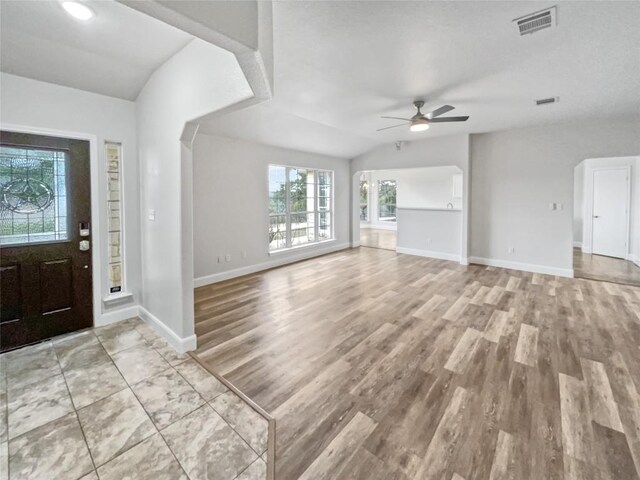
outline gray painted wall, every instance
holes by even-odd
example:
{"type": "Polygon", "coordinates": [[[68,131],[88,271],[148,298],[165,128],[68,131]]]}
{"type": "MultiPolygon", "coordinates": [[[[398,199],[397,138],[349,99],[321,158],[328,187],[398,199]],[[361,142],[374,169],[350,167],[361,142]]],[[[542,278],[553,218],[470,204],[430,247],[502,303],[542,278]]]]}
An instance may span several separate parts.
{"type": "Polygon", "coordinates": [[[572,266],[574,166],[587,158],[637,155],[640,150],[640,121],[595,121],[554,125],[475,135],[471,135],[471,256],[552,268],[570,271],[572,266]],[[549,211],[550,202],[563,203],[563,210],[549,211]],[[516,250],[509,254],[510,246],[516,250]]]}
{"type": "Polygon", "coordinates": [[[349,160],[267,146],[235,139],[202,134],[197,134],[193,150],[194,240],[194,267],[196,284],[203,284],[226,277],[249,272],[299,259],[301,255],[310,256],[331,248],[347,246],[349,241],[349,160]],[[335,241],[272,254],[268,250],[268,164],[275,164],[334,170],[334,223],[335,241]],[[231,255],[231,261],[218,263],[218,255],[231,255]]]}

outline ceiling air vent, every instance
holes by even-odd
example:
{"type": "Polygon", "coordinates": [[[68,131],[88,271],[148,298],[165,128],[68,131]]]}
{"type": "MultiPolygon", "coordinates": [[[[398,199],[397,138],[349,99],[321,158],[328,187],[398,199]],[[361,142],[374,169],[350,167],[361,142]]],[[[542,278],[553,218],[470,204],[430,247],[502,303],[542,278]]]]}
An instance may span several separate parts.
{"type": "Polygon", "coordinates": [[[534,33],[543,29],[552,27],[556,25],[556,7],[554,7],[533,13],[513,20],[518,27],[521,36],[534,33]]]}
{"type": "Polygon", "coordinates": [[[550,98],[539,99],[535,101],[536,105],[543,105],[555,103],[559,101],[559,97],[548,97],[550,98]]]}

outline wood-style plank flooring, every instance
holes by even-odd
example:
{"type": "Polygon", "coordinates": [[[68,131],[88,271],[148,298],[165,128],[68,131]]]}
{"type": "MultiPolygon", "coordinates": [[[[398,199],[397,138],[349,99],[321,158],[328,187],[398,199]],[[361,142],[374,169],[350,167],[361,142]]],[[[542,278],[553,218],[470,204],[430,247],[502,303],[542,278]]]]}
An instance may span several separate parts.
{"type": "Polygon", "coordinates": [[[393,230],[366,228],[360,228],[360,244],[361,246],[385,249],[396,251],[397,236],[397,232],[393,230]]]}
{"type": "Polygon", "coordinates": [[[573,252],[574,268],[574,274],[576,277],[631,285],[640,286],[640,268],[632,262],[627,260],[599,255],[583,253],[580,249],[574,248],[573,252]]]}
{"type": "Polygon", "coordinates": [[[517,479],[636,479],[640,470],[640,288],[589,280],[569,279],[474,265],[466,267],[452,262],[398,254],[386,250],[359,248],[196,289],[196,331],[199,343],[198,355],[277,419],[276,466],[278,480],[308,480],[517,479]]]}

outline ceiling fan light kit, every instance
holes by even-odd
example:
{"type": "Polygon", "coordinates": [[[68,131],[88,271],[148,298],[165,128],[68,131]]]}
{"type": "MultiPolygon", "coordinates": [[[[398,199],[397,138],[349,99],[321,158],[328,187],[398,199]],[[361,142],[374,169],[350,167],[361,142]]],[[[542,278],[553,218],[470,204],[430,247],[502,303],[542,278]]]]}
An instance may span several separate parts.
{"type": "Polygon", "coordinates": [[[415,119],[417,120],[411,122],[410,129],[410,131],[414,132],[418,132],[427,130],[429,127],[428,121],[424,119],[415,119]]]}
{"type": "Polygon", "coordinates": [[[421,111],[421,109],[424,105],[424,101],[419,100],[414,102],[417,112],[413,117],[409,118],[393,117],[383,116],[380,118],[402,120],[406,122],[404,123],[378,129],[377,131],[408,125],[411,132],[417,132],[426,131],[431,123],[458,122],[465,121],[469,118],[468,116],[450,117],[446,117],[436,118],[441,115],[454,109],[455,107],[449,105],[445,105],[425,115],[421,111]]]}

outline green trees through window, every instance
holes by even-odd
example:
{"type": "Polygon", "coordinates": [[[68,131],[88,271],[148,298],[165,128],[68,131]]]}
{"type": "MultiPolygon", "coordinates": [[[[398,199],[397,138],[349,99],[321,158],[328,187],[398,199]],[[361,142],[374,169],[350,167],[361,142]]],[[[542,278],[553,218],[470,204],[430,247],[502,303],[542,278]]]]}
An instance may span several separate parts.
{"type": "Polygon", "coordinates": [[[369,221],[368,202],[369,195],[368,188],[368,181],[364,180],[360,182],[360,221],[369,221]]]}
{"type": "Polygon", "coordinates": [[[395,180],[380,180],[378,183],[378,203],[379,207],[378,212],[378,219],[384,221],[396,221],[396,194],[397,192],[395,180]]]}
{"type": "Polygon", "coordinates": [[[332,172],[326,171],[274,165],[269,165],[269,249],[272,251],[333,238],[332,219],[332,172]]]}

